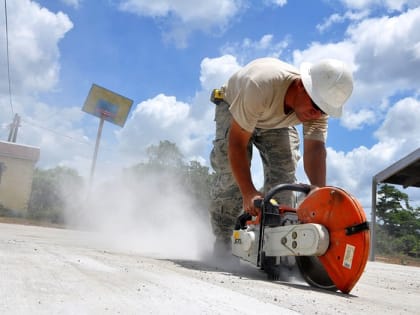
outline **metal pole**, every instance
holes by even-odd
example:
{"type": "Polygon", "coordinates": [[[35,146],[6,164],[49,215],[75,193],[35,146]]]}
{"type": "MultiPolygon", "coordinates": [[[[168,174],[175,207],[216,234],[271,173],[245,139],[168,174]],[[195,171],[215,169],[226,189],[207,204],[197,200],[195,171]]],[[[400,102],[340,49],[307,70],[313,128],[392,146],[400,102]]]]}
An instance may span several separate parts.
{"type": "Polygon", "coordinates": [[[20,126],[20,117],[17,113],[15,116],[16,119],[14,128],[14,132],[12,142],[15,143],[16,143],[17,138],[18,130],[20,126]]]}
{"type": "Polygon", "coordinates": [[[93,180],[96,164],[97,157],[100,140],[104,123],[104,117],[102,116],[100,120],[96,141],[94,154],[92,162],[91,170],[90,174],[89,187],[90,188],[93,182],[93,180]]]}
{"type": "Polygon", "coordinates": [[[13,120],[10,126],[10,130],[8,138],[8,142],[12,142],[12,140],[14,136],[17,120],[17,114],[15,114],[13,118],[13,120]]]}
{"type": "Polygon", "coordinates": [[[371,209],[371,229],[370,227],[371,235],[371,240],[370,257],[370,261],[375,261],[375,256],[376,236],[375,230],[376,226],[376,204],[377,186],[377,182],[375,178],[373,178],[372,183],[372,199],[371,204],[372,202],[371,209]]]}

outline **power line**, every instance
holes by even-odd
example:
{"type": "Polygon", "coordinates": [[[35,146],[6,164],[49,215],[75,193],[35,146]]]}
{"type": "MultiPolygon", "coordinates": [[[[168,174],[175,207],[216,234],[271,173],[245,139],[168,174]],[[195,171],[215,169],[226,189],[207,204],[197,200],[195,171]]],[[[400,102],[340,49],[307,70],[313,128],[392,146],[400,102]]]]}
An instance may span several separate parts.
{"type": "MultiPolygon", "coordinates": [[[[52,129],[39,125],[27,119],[24,118],[20,120],[27,125],[47,131],[57,136],[61,137],[66,138],[76,143],[83,144],[83,145],[92,146],[94,142],[88,141],[82,141],[72,136],[67,135],[56,131],[52,129]]],[[[100,148],[111,151],[114,151],[115,149],[110,147],[104,146],[100,148]]]]}
{"type": "Polygon", "coordinates": [[[10,73],[10,66],[9,49],[8,30],[8,20],[7,15],[8,17],[7,10],[7,0],[4,1],[5,11],[5,22],[6,42],[6,54],[7,62],[8,82],[8,86],[9,94],[10,106],[12,114],[13,116],[14,112],[14,111],[12,99],[11,78],[10,73]]]}
{"type": "Polygon", "coordinates": [[[21,120],[23,121],[28,125],[32,125],[30,126],[34,127],[45,130],[58,136],[67,138],[73,141],[74,142],[76,142],[87,145],[92,145],[92,143],[90,142],[85,142],[68,135],[63,134],[56,131],[52,129],[36,124],[25,119],[26,120],[21,120]]]}

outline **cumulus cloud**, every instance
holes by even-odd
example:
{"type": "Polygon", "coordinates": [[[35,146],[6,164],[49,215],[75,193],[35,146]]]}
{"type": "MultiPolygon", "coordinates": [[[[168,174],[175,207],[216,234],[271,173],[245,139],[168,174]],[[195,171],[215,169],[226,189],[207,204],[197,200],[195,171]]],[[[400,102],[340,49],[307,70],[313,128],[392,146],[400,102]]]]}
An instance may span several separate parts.
{"type": "MultiPolygon", "coordinates": [[[[17,94],[22,94],[35,93],[49,90],[54,87],[58,80],[60,67],[58,43],[73,26],[68,16],[61,12],[53,13],[41,7],[38,3],[26,0],[8,2],[8,27],[10,66],[11,77],[13,92],[17,94]]],[[[5,75],[0,81],[0,93],[7,93],[7,77],[5,75]]],[[[5,50],[0,50],[1,67],[6,70],[6,66],[4,63],[6,59],[5,50]]],[[[5,43],[5,34],[3,31],[0,36],[2,42],[5,43]]],[[[5,30],[5,21],[1,20],[1,28],[5,30]]]]}
{"type": "Polygon", "coordinates": [[[418,6],[419,4],[418,0],[340,0],[344,5],[352,9],[356,9],[360,10],[369,9],[382,8],[389,11],[403,11],[407,8],[413,8],[418,6]]]}
{"type": "Polygon", "coordinates": [[[208,91],[214,88],[219,87],[226,82],[230,75],[232,74],[240,68],[236,58],[232,55],[224,55],[217,58],[204,58],[201,64],[200,80],[202,88],[208,91]]]}
{"type": "Polygon", "coordinates": [[[74,8],[77,9],[79,8],[82,1],[83,0],[61,0],[61,2],[74,8]]]}
{"type": "Polygon", "coordinates": [[[198,31],[209,32],[213,30],[217,32],[223,32],[225,28],[234,16],[238,14],[244,6],[244,0],[218,0],[202,2],[198,3],[193,0],[158,0],[154,1],[144,0],[121,0],[119,8],[124,11],[133,13],[142,16],[157,18],[164,24],[164,38],[173,42],[180,47],[186,47],[189,35],[194,31],[198,31]]]}
{"type": "Polygon", "coordinates": [[[326,19],[325,19],[323,23],[316,26],[318,30],[318,31],[323,32],[331,28],[333,25],[343,23],[346,21],[357,21],[361,20],[365,18],[369,15],[369,11],[365,10],[364,11],[360,11],[354,12],[350,11],[346,12],[343,14],[335,13],[330,16],[326,19]]]}
{"type": "Polygon", "coordinates": [[[119,134],[122,148],[125,152],[139,156],[144,154],[143,150],[151,144],[155,144],[164,139],[176,143],[183,138],[188,139],[188,137],[183,137],[191,124],[188,117],[189,111],[189,105],[185,103],[178,101],[172,96],[167,96],[162,93],[151,99],[147,100],[140,103],[136,106],[131,116],[119,134]],[[133,146],[134,142],[137,145],[133,146]]]}
{"type": "MultiPolygon", "coordinates": [[[[420,126],[418,122],[420,119],[420,101],[410,97],[399,101],[391,107],[381,125],[374,134],[378,142],[369,148],[361,146],[348,152],[337,152],[332,148],[328,148],[328,167],[329,171],[328,184],[344,187],[357,194],[362,199],[364,206],[369,206],[371,201],[370,196],[372,177],[395,162],[399,160],[416,149],[420,147],[420,126]]],[[[411,191],[417,195],[417,201],[420,197],[420,193],[415,191],[411,191]]]]}
{"type": "Polygon", "coordinates": [[[263,3],[267,5],[273,5],[281,7],[286,5],[287,4],[287,0],[264,0],[263,3]]]}
{"type": "Polygon", "coordinates": [[[160,94],[153,98],[142,102],[137,105],[124,128],[117,132],[121,150],[129,159],[138,161],[145,158],[145,149],[151,145],[155,145],[164,139],[177,144],[186,159],[201,152],[201,155],[209,133],[208,129],[204,128],[200,118],[195,118],[191,117],[189,104],[179,101],[175,97],[160,94]]]}
{"type": "Polygon", "coordinates": [[[400,145],[407,145],[411,147],[416,144],[420,147],[420,124],[418,123],[420,120],[420,100],[410,97],[398,101],[388,112],[386,117],[381,127],[375,132],[375,136],[381,141],[387,141],[391,140],[400,142],[400,145]]]}
{"type": "Polygon", "coordinates": [[[202,88],[189,103],[181,102],[174,97],[161,94],[138,104],[129,118],[124,128],[117,132],[121,150],[127,155],[138,158],[144,156],[145,148],[162,140],[167,140],[176,143],[187,159],[193,158],[202,161],[208,160],[208,146],[212,139],[212,135],[214,131],[213,120],[214,105],[210,103],[209,98],[211,89],[221,86],[239,66],[234,56],[223,56],[216,58],[204,58],[201,64],[200,80],[202,88]]]}
{"type": "Polygon", "coordinates": [[[398,16],[388,17],[372,18],[351,26],[348,31],[351,40],[356,46],[355,61],[358,66],[358,77],[365,82],[365,85],[383,83],[383,95],[389,95],[397,90],[406,89],[418,89],[418,85],[415,83],[420,77],[419,72],[415,70],[420,67],[420,60],[417,53],[417,46],[420,40],[420,34],[418,30],[420,26],[420,7],[408,11],[398,16]]]}
{"type": "Polygon", "coordinates": [[[369,125],[374,123],[377,119],[376,118],[375,112],[365,109],[363,109],[357,112],[346,112],[346,113],[343,120],[342,121],[342,125],[349,129],[349,130],[360,129],[365,125],[369,125]]]}
{"type": "MultiPolygon", "coordinates": [[[[88,141],[84,142],[84,133],[82,129],[74,126],[81,120],[82,114],[79,107],[71,107],[63,109],[56,108],[37,100],[37,94],[53,90],[58,82],[60,73],[60,59],[59,42],[72,29],[73,24],[67,15],[61,12],[54,13],[42,7],[38,3],[27,0],[7,2],[8,24],[8,32],[11,84],[11,103],[9,96],[7,72],[4,70],[3,74],[0,79],[0,110],[2,114],[0,118],[1,125],[5,127],[1,129],[1,138],[7,140],[8,126],[14,113],[18,113],[22,119],[18,133],[19,142],[42,147],[42,161],[46,167],[55,166],[61,163],[69,157],[91,156],[91,145],[88,141]],[[58,151],[58,142],[61,147],[58,151]]],[[[6,69],[6,49],[1,49],[0,54],[0,65],[2,69],[6,69]]],[[[0,32],[0,41],[6,44],[5,32],[0,32]]],[[[3,18],[0,22],[2,29],[5,29],[5,21],[3,18]]]]}
{"type": "Polygon", "coordinates": [[[326,43],[313,42],[307,49],[294,51],[293,56],[294,63],[298,65],[303,61],[314,61],[324,58],[335,58],[340,59],[348,63],[354,71],[355,89],[345,109],[346,113],[344,117],[348,120],[344,126],[358,129],[365,125],[379,123],[388,108],[381,105],[388,103],[388,99],[398,94],[414,92],[418,93],[419,89],[417,83],[420,78],[420,74],[415,70],[420,68],[419,50],[420,34],[417,30],[420,26],[420,6],[395,16],[385,16],[374,18],[368,18],[351,23],[346,33],[346,37],[342,41],[326,43]]]}
{"type": "MultiPolygon", "coordinates": [[[[419,90],[417,83],[420,78],[417,70],[420,66],[419,51],[420,34],[416,31],[420,28],[420,8],[412,6],[413,2],[405,1],[402,6],[409,8],[398,15],[352,19],[344,14],[331,17],[331,23],[337,23],[346,18],[351,22],[342,41],[324,43],[312,42],[306,50],[294,50],[293,61],[297,66],[303,61],[313,61],[331,57],[343,60],[351,66],[354,72],[355,86],[353,94],[345,108],[345,112],[340,122],[342,126],[350,130],[362,130],[366,127],[377,129],[374,133],[376,142],[369,147],[359,146],[347,152],[337,151],[332,147],[328,147],[328,175],[327,182],[331,185],[344,187],[355,194],[366,208],[370,209],[372,177],[376,174],[413,151],[420,146],[418,120],[420,105],[418,98],[419,90]]],[[[410,189],[410,195],[415,200],[420,200],[420,193],[416,190],[410,189]]],[[[369,9],[373,7],[374,2],[362,1],[367,6],[361,5],[357,9],[369,9]]],[[[300,180],[306,178],[301,168],[298,173],[300,180]]],[[[394,8],[390,2],[386,2],[389,9],[394,8]]],[[[323,30],[327,31],[329,27],[325,24],[323,30]]],[[[350,1],[354,6],[358,1],[350,1]]]]}
{"type": "Polygon", "coordinates": [[[274,36],[271,34],[265,34],[258,40],[253,40],[249,38],[245,38],[240,42],[228,43],[221,47],[221,54],[228,54],[238,56],[241,63],[246,63],[256,58],[263,57],[270,57],[279,58],[283,52],[289,45],[289,41],[287,38],[283,40],[278,42],[274,41],[274,36]]]}

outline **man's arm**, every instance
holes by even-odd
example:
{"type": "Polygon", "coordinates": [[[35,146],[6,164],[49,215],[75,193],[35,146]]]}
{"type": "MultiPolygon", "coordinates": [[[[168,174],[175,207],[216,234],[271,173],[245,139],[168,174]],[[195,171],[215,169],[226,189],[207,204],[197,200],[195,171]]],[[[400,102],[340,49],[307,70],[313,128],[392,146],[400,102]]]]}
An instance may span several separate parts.
{"type": "Polygon", "coordinates": [[[257,215],[257,211],[254,207],[253,200],[259,198],[263,195],[256,190],[252,180],[250,169],[250,163],[248,156],[247,148],[252,134],[249,132],[241,128],[239,124],[232,118],[228,142],[228,156],[232,172],[241,192],[243,199],[243,204],[244,210],[252,215],[257,215]]]}
{"type": "Polygon", "coordinates": [[[304,142],[304,154],[303,158],[304,168],[305,172],[309,179],[311,184],[320,187],[326,186],[326,152],[325,143],[317,140],[305,139],[304,142]]]}

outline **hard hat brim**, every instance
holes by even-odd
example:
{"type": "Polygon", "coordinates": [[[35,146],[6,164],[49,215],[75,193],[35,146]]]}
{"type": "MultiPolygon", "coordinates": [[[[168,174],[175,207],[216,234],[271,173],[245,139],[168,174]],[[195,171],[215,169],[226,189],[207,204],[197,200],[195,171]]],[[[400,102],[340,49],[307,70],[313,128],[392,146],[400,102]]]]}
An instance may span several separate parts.
{"type": "Polygon", "coordinates": [[[300,66],[300,73],[302,82],[304,87],[306,91],[310,97],[320,109],[329,115],[329,116],[337,118],[341,117],[342,113],[342,107],[333,107],[328,104],[320,97],[316,91],[313,86],[313,80],[311,75],[311,71],[312,63],[307,62],[303,62],[300,66]]]}

